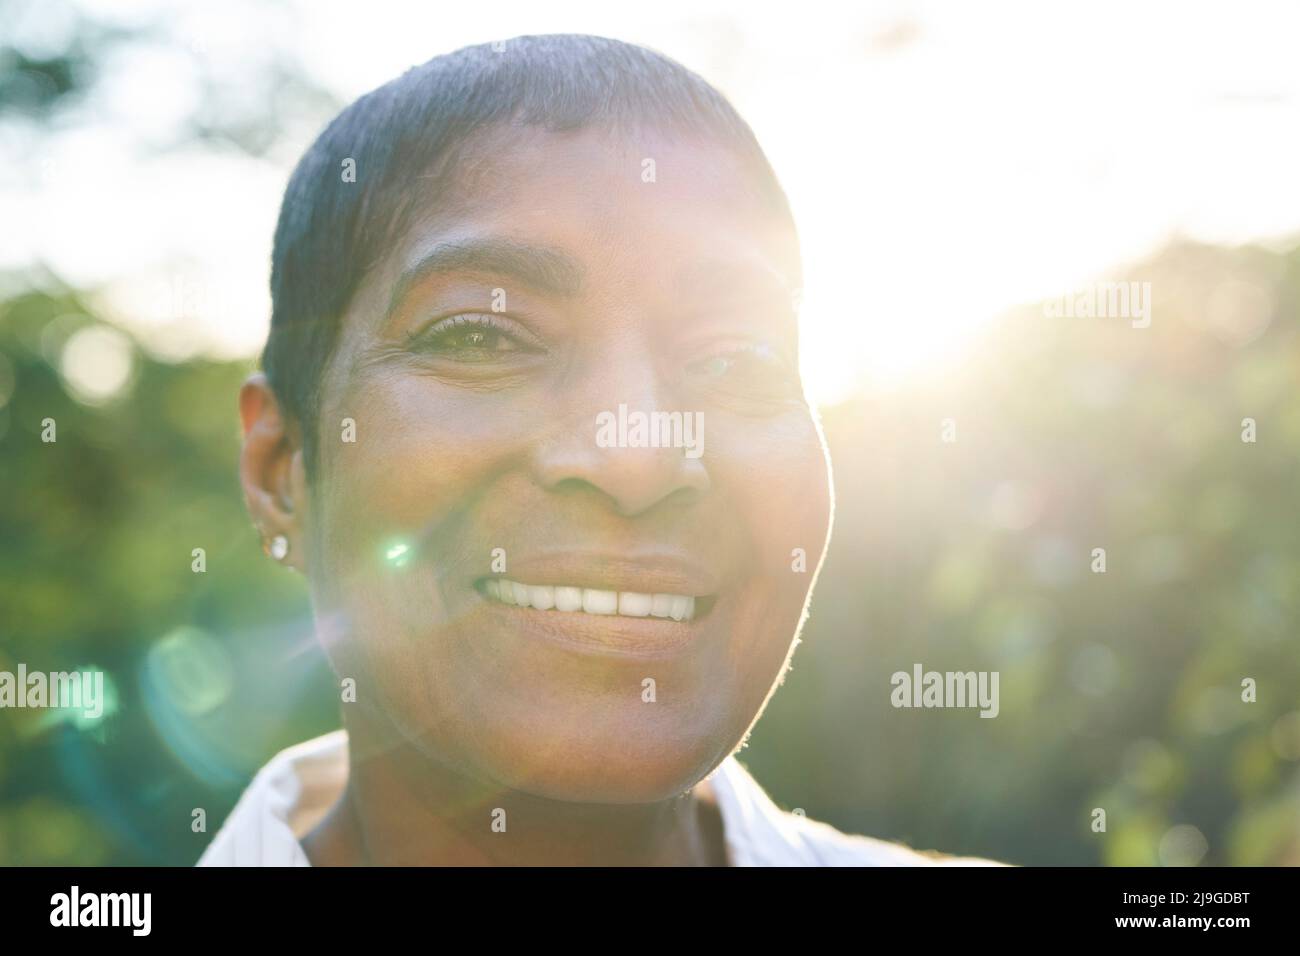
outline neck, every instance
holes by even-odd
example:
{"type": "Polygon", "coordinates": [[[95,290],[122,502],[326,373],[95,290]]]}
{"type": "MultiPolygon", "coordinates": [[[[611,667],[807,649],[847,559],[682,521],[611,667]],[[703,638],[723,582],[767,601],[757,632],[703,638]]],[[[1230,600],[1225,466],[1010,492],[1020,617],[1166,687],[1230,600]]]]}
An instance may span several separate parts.
{"type": "Polygon", "coordinates": [[[706,784],[661,802],[623,805],[584,803],[549,799],[492,784],[448,768],[390,734],[375,735],[360,720],[349,720],[349,776],[345,791],[325,819],[302,842],[312,865],[422,865],[426,866],[535,865],[576,866],[666,866],[726,865],[720,813],[706,784]]]}

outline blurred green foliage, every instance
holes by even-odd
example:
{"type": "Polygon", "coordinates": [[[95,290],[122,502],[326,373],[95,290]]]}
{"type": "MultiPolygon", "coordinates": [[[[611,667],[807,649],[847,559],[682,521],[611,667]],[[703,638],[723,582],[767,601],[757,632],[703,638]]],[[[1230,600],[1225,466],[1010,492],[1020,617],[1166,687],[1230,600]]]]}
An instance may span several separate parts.
{"type": "Polygon", "coordinates": [[[267,752],[336,722],[327,670],[313,646],[304,597],[292,576],[267,562],[243,505],[235,468],[239,438],[234,398],[247,367],[232,363],[165,364],[134,349],[134,375],[116,401],[95,407],[72,398],[57,369],[69,339],[101,321],[71,292],[24,294],[0,306],[0,457],[0,670],[104,668],[118,700],[113,713],[87,727],[49,717],[65,712],[9,709],[0,714],[0,863],[189,863],[226,813],[249,773],[267,752]],[[207,835],[189,829],[193,808],[205,808],[211,822],[207,835]],[[205,549],[206,572],[192,571],[194,548],[205,549]],[[54,419],[56,442],[40,440],[45,419],[54,419]]]}
{"type": "MultiPolygon", "coordinates": [[[[779,802],[848,829],[949,851],[1037,864],[1300,864],[1300,656],[1297,651],[1300,520],[1295,506],[1300,424],[1299,254],[1176,245],[1132,273],[1154,285],[1154,323],[1144,330],[1118,319],[1049,319],[1037,308],[1008,315],[944,381],[856,400],[823,413],[839,491],[834,539],[794,667],[741,756],[779,802]],[[890,706],[890,674],[919,662],[931,670],[998,670],[1002,712],[991,721],[970,710],[897,710],[890,706]],[[1242,678],[1258,682],[1258,701],[1241,701],[1242,678]],[[1107,573],[1090,570],[1095,547],[1107,549],[1107,573]],[[1241,441],[1244,417],[1256,419],[1258,441],[1241,441]],[[1093,808],[1106,810],[1107,832],[1091,831],[1093,808]],[[941,441],[941,421],[954,419],[957,441],[941,441]]],[[[338,726],[332,681],[314,642],[301,583],[262,556],[236,484],[236,392],[248,363],[160,362],[134,341],[128,384],[100,405],[77,400],[64,372],[69,340],[106,320],[72,290],[23,291],[0,306],[0,669],[106,668],[117,699],[110,717],[80,724],[31,709],[0,712],[0,860],[10,863],[192,863],[253,772],[278,748],[338,726]],[[207,811],[208,833],[191,832],[193,808],[207,811]],[[41,442],[43,419],[57,421],[57,442],[41,442]],[[206,550],[206,572],[191,570],[196,547],[206,550]]]]}

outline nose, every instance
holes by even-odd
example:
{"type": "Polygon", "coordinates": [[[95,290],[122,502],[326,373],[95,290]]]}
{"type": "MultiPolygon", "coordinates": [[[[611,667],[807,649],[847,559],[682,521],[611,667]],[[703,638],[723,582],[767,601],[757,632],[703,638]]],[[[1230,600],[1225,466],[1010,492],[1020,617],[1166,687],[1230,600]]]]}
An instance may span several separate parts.
{"type": "Polygon", "coordinates": [[[537,480],[549,491],[563,491],[582,488],[598,491],[620,516],[631,517],[644,514],[669,501],[682,505],[696,500],[710,489],[710,480],[703,453],[703,412],[664,406],[661,390],[644,368],[611,375],[607,367],[605,375],[623,385],[638,376],[645,381],[641,388],[612,387],[593,390],[600,398],[576,402],[534,454],[534,469],[537,480]]]}

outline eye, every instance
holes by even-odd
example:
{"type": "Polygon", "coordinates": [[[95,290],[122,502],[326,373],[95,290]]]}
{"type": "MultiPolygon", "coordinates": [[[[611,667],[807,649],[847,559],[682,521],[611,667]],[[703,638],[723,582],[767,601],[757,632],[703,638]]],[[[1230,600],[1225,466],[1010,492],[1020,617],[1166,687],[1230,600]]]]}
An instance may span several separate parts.
{"type": "Polygon", "coordinates": [[[765,343],[751,343],[713,353],[689,363],[686,368],[688,375],[700,385],[716,387],[729,392],[764,397],[785,397],[797,389],[798,377],[791,364],[779,350],[765,343]]]}
{"type": "Polygon", "coordinates": [[[526,341],[527,337],[521,329],[512,328],[513,324],[499,316],[475,313],[466,313],[447,317],[411,335],[411,346],[415,351],[443,355],[461,361],[488,361],[514,353],[541,351],[534,344],[526,341]]]}
{"type": "Polygon", "coordinates": [[[702,379],[717,379],[727,374],[736,365],[736,359],[733,355],[721,354],[697,361],[690,366],[691,372],[702,379]]]}

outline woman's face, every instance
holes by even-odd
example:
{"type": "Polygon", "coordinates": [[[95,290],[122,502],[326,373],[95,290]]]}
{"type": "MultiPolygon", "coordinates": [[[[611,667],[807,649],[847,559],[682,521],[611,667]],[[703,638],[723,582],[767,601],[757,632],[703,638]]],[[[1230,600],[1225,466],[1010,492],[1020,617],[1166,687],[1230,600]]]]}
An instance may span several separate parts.
{"type": "Polygon", "coordinates": [[[702,778],[742,740],[784,670],[829,533],[831,492],[824,446],[798,379],[791,227],[754,197],[751,175],[728,149],[651,137],[632,143],[604,134],[509,130],[481,138],[460,163],[454,182],[357,289],[322,383],[319,468],[302,527],[310,528],[309,576],[319,631],[339,677],[356,679],[357,704],[436,761],[498,785],[566,801],[647,802],[681,793],[702,778]],[[637,414],[680,413],[683,431],[636,430],[637,414]]]}

